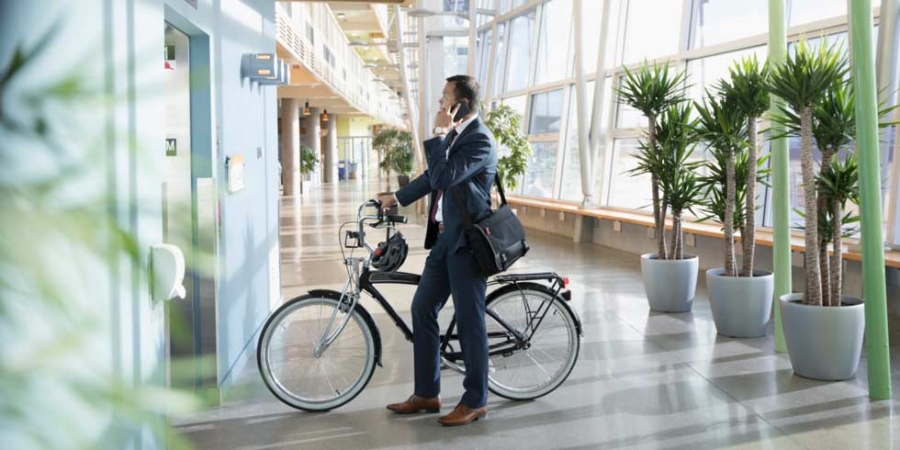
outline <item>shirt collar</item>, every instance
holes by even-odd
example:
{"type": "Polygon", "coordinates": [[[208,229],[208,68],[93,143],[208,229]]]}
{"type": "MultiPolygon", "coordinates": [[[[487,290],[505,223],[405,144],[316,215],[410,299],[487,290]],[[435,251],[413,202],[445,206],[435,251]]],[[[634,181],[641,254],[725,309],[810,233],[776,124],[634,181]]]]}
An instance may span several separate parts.
{"type": "Polygon", "coordinates": [[[479,117],[478,112],[471,117],[463,122],[454,129],[457,131],[457,135],[461,135],[469,125],[473,122],[479,117]]]}

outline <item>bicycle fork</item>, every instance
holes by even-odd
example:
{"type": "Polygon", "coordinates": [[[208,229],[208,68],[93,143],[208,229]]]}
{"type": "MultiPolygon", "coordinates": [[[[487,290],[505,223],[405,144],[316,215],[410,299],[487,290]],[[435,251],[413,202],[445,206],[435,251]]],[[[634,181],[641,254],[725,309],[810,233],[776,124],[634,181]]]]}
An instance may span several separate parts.
{"type": "Polygon", "coordinates": [[[341,295],[337,306],[332,313],[327,324],[324,332],[315,347],[313,354],[315,358],[319,359],[340,334],[346,326],[350,319],[353,311],[360,299],[360,295],[358,283],[354,285],[353,280],[358,279],[360,266],[364,260],[363,258],[347,258],[344,264],[350,267],[350,274],[341,292],[341,295]],[[346,309],[345,315],[332,333],[331,330],[335,323],[336,317],[339,311],[344,311],[345,299],[349,295],[351,298],[349,305],[346,309]],[[347,293],[354,286],[352,294],[347,293]]]}

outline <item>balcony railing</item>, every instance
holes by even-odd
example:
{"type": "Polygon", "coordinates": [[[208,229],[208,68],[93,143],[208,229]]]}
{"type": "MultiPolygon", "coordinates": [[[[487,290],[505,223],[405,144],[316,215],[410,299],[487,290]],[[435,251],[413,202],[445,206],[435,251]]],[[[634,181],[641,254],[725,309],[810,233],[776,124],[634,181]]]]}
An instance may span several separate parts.
{"type": "Polygon", "coordinates": [[[351,47],[330,9],[326,4],[316,3],[287,3],[278,2],[276,6],[277,42],[290,52],[297,63],[303,64],[308,70],[360,112],[399,127],[407,126],[403,118],[402,103],[396,94],[382,82],[377,80],[371,71],[365,67],[364,62],[351,47]]]}

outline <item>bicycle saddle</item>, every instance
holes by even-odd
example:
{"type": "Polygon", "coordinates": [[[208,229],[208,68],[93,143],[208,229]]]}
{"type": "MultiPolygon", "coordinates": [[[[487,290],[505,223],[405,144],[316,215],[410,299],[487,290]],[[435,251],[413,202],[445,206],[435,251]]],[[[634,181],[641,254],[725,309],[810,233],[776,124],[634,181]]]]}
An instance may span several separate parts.
{"type": "Polygon", "coordinates": [[[371,264],[374,269],[386,272],[394,272],[404,263],[408,253],[408,245],[403,235],[398,231],[393,234],[387,241],[379,243],[373,253],[371,264]]]}

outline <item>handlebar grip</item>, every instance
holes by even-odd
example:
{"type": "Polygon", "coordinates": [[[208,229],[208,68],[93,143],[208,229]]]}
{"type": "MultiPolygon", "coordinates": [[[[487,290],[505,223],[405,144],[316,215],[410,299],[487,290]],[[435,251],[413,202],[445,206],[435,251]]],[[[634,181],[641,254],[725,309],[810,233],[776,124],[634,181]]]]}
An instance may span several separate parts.
{"type": "Polygon", "coordinates": [[[386,219],[391,222],[398,223],[406,224],[407,222],[407,218],[406,216],[396,215],[385,215],[386,219]]]}

